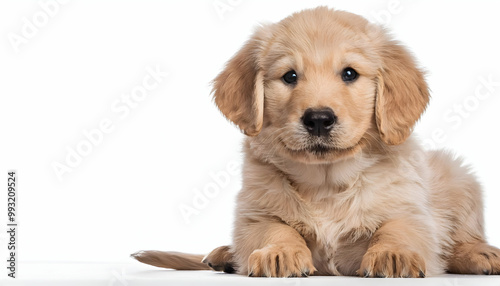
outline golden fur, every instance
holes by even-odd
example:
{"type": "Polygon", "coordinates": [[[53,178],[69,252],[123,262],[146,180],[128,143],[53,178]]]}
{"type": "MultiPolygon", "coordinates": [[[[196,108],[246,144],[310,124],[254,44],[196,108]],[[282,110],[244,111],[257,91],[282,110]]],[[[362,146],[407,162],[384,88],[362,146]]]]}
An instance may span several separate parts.
{"type": "MultiPolygon", "coordinates": [[[[282,277],[316,275],[357,275],[371,277],[420,277],[442,273],[500,274],[500,250],[487,244],[484,237],[481,191],[479,184],[462,161],[443,151],[424,151],[411,136],[412,129],[429,102],[428,87],[413,58],[403,46],[389,37],[384,30],[353,14],[321,7],[294,14],[278,23],[260,27],[214,81],[214,99],[221,112],[247,134],[244,146],[243,188],[238,196],[232,246],[219,247],[202,260],[212,268],[252,276],[282,277]],[[300,120],[306,109],[331,107],[338,119],[328,137],[310,137],[300,120]],[[347,67],[354,68],[360,75],[356,81],[347,83],[342,80],[341,73],[347,67]],[[296,85],[286,85],[281,77],[290,70],[297,71],[296,85]]],[[[190,265],[192,257],[188,256],[180,263],[178,255],[141,252],[136,258],[152,265],[182,269],[204,269],[205,265],[190,265]]]]}

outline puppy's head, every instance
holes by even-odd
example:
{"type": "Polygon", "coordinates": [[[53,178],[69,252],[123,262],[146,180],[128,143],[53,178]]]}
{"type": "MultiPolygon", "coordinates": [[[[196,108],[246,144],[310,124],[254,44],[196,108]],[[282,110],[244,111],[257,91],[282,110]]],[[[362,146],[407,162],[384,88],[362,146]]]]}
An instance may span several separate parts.
{"type": "Polygon", "coordinates": [[[362,17],[342,11],[335,11],[321,7],[294,14],[278,23],[259,28],[241,50],[228,62],[226,67],[214,81],[214,99],[222,113],[248,135],[253,137],[256,146],[269,152],[304,162],[313,163],[331,162],[354,154],[376,143],[394,145],[404,142],[427,105],[429,98],[428,90],[422,72],[418,70],[412,57],[405,48],[389,38],[382,29],[369,23],[362,17]]]}

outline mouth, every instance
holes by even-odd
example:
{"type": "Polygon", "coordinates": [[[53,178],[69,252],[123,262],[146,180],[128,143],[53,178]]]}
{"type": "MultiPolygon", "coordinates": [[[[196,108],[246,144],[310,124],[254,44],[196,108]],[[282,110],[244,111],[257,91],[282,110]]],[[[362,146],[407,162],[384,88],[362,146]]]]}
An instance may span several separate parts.
{"type": "Polygon", "coordinates": [[[340,148],[319,143],[296,149],[292,148],[291,148],[284,142],[282,142],[285,148],[286,149],[290,152],[294,154],[303,154],[305,153],[313,155],[317,157],[323,157],[334,154],[339,155],[346,152],[349,152],[355,149],[359,144],[356,144],[350,147],[344,148],[340,148]]]}
{"type": "Polygon", "coordinates": [[[274,144],[278,144],[281,148],[273,148],[274,152],[281,150],[280,154],[290,159],[306,163],[324,163],[333,162],[345,158],[353,156],[362,150],[366,144],[366,142],[363,137],[356,141],[346,142],[346,139],[331,136],[327,138],[325,137],[312,138],[307,136],[307,134],[291,134],[287,132],[278,135],[274,144]]]}
{"type": "Polygon", "coordinates": [[[304,149],[304,150],[314,154],[321,155],[323,155],[330,152],[335,150],[337,148],[332,148],[332,147],[321,144],[315,144],[304,149]]]}

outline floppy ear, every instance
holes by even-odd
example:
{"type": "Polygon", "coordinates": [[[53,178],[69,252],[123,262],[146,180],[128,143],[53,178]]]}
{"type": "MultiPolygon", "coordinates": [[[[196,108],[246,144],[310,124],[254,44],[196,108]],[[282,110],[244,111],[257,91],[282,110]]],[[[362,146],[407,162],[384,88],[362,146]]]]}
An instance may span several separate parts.
{"type": "Polygon", "coordinates": [[[265,27],[260,27],[232,59],[228,61],[224,70],[214,79],[213,86],[214,99],[216,104],[225,117],[237,125],[246,135],[253,136],[257,135],[261,130],[263,122],[264,96],[264,92],[263,73],[259,67],[259,55],[261,51],[265,31],[265,27]]]}
{"type": "Polygon", "coordinates": [[[429,101],[430,97],[427,85],[424,78],[424,74],[417,68],[414,59],[404,47],[394,41],[388,41],[381,50],[383,68],[379,71],[376,102],[376,119],[377,125],[381,138],[386,144],[395,145],[404,142],[411,133],[416,122],[424,111],[429,101]]]}

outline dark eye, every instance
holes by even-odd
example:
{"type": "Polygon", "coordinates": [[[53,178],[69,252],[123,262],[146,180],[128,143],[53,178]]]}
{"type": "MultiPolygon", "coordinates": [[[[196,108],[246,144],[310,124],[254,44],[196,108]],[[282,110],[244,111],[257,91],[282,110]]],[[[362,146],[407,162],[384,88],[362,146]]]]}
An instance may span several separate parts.
{"type": "Polygon", "coordinates": [[[351,82],[355,81],[358,77],[359,75],[353,68],[347,67],[342,72],[342,80],[345,82],[351,82]]]}
{"type": "Polygon", "coordinates": [[[282,76],[283,81],[288,84],[296,84],[297,82],[297,75],[295,71],[294,70],[290,70],[292,71],[289,71],[282,76]]]}

